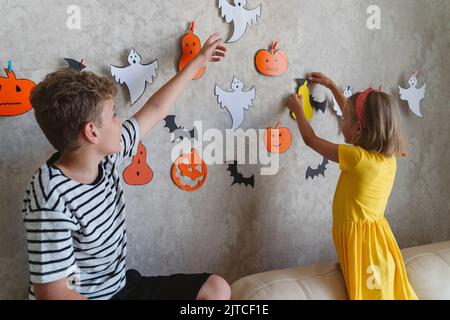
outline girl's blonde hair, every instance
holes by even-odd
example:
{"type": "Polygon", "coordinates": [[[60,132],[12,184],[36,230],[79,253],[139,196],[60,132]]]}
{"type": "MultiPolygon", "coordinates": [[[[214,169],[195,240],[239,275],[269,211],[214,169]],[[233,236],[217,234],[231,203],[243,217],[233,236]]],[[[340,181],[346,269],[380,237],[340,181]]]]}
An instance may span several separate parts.
{"type": "MultiPolygon", "coordinates": [[[[368,96],[365,103],[363,114],[365,126],[361,128],[361,133],[354,144],[367,150],[377,152],[387,157],[397,156],[406,157],[405,147],[405,143],[402,132],[401,126],[400,115],[397,107],[395,104],[392,96],[383,92],[377,91],[373,91],[368,96]]],[[[349,108],[351,120],[353,124],[358,121],[355,109],[357,100],[361,93],[359,92],[349,98],[347,102],[349,108]]]]}

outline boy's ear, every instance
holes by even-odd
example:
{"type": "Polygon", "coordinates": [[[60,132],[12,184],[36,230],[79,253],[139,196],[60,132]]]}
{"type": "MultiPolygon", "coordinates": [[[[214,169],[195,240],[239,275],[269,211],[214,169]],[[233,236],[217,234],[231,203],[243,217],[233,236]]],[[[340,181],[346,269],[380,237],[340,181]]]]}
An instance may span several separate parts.
{"type": "Polygon", "coordinates": [[[97,128],[93,122],[88,122],[84,124],[81,131],[84,138],[89,142],[93,144],[97,144],[98,140],[98,135],[97,128]]]}

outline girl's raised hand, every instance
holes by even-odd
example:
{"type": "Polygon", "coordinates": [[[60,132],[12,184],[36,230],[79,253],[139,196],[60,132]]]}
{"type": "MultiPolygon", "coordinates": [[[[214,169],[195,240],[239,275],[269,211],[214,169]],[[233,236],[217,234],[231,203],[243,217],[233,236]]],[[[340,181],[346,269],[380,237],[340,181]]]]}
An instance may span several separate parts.
{"type": "Polygon", "coordinates": [[[303,108],[302,99],[302,97],[294,93],[295,94],[290,95],[287,101],[287,106],[289,110],[295,114],[297,114],[301,112],[303,108]]]}
{"type": "Polygon", "coordinates": [[[307,77],[311,82],[315,84],[319,84],[324,86],[329,89],[333,81],[323,74],[319,72],[313,72],[309,74],[308,73],[307,77]]]}
{"type": "Polygon", "coordinates": [[[206,66],[209,62],[218,62],[222,60],[220,59],[225,57],[227,49],[223,45],[223,41],[219,33],[215,33],[209,37],[206,41],[201,50],[199,56],[201,60],[202,66],[206,66]]]}

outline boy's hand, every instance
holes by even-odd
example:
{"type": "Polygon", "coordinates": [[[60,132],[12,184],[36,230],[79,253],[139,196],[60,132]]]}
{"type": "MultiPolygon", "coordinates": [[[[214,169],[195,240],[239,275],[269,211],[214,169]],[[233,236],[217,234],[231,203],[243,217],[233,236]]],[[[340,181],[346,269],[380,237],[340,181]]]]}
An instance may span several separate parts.
{"type": "Polygon", "coordinates": [[[319,84],[324,86],[329,89],[330,89],[331,85],[332,85],[333,81],[323,74],[319,72],[313,72],[309,74],[308,73],[307,77],[311,82],[315,84],[319,84]]]}
{"type": "Polygon", "coordinates": [[[302,98],[303,97],[296,94],[292,94],[288,99],[287,104],[288,109],[292,112],[297,115],[298,114],[303,110],[302,98]]]}
{"type": "Polygon", "coordinates": [[[201,63],[201,67],[205,66],[211,62],[219,62],[223,57],[224,59],[227,49],[223,45],[222,39],[219,33],[215,33],[209,37],[206,41],[198,55],[201,63]]]}

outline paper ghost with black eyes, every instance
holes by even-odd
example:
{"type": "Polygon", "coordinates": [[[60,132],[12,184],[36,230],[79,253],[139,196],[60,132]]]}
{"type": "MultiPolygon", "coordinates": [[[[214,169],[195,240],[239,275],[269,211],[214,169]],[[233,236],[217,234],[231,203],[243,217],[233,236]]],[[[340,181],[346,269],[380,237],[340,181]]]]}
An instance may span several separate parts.
{"type": "Polygon", "coordinates": [[[254,174],[250,177],[245,177],[241,174],[243,173],[238,172],[237,165],[237,161],[232,162],[234,163],[228,165],[227,171],[230,171],[231,176],[234,178],[232,185],[232,186],[236,184],[243,184],[246,186],[250,186],[254,189],[254,174]]]}
{"type": "Polygon", "coordinates": [[[132,49],[128,57],[129,66],[125,67],[118,67],[111,65],[111,73],[117,83],[121,85],[126,85],[129,91],[132,106],[134,105],[144,93],[146,88],[146,84],[148,83],[152,84],[153,80],[157,75],[156,71],[159,67],[157,58],[152,63],[146,64],[141,63],[142,58],[136,50],[132,49]]]}
{"type": "Polygon", "coordinates": [[[408,101],[409,108],[418,117],[422,118],[421,110],[420,105],[421,100],[424,99],[425,95],[426,87],[426,82],[421,88],[417,88],[418,82],[417,76],[418,72],[415,71],[407,83],[411,86],[406,89],[399,86],[400,97],[402,101],[403,100],[408,101]]]}
{"type": "Polygon", "coordinates": [[[311,178],[312,180],[320,175],[323,175],[321,176],[325,177],[325,172],[327,168],[326,166],[330,163],[329,162],[324,156],[323,161],[318,167],[319,168],[314,169],[310,167],[308,167],[306,174],[306,180],[308,180],[308,178],[311,178]]]}
{"type": "Polygon", "coordinates": [[[84,69],[87,67],[83,64],[83,59],[80,61],[78,61],[74,59],[68,58],[64,58],[64,59],[68,64],[70,69],[72,69],[76,71],[80,72],[84,69]]]}
{"type": "Polygon", "coordinates": [[[249,108],[253,106],[253,101],[256,97],[256,90],[254,86],[248,91],[243,91],[244,86],[243,82],[238,79],[234,77],[230,85],[231,91],[226,91],[216,84],[215,89],[215,94],[217,97],[221,108],[226,108],[230,114],[232,119],[232,130],[238,129],[242,124],[244,120],[245,115],[245,111],[249,110],[249,108]]]}
{"type": "Polygon", "coordinates": [[[184,127],[180,126],[177,125],[175,121],[176,116],[174,115],[169,115],[164,119],[165,123],[164,127],[169,129],[169,131],[171,135],[171,139],[172,143],[183,140],[184,139],[197,139],[197,131],[195,126],[191,131],[186,130],[184,127]]]}
{"type": "Polygon", "coordinates": [[[244,7],[247,5],[247,0],[234,0],[234,5],[232,5],[226,0],[219,0],[219,6],[221,17],[224,18],[227,23],[233,22],[234,29],[233,34],[227,43],[232,43],[237,41],[241,39],[250,25],[251,28],[253,21],[256,25],[258,23],[257,18],[261,16],[261,5],[254,9],[249,10],[244,7]]]}

